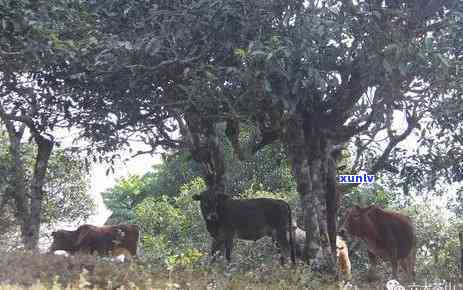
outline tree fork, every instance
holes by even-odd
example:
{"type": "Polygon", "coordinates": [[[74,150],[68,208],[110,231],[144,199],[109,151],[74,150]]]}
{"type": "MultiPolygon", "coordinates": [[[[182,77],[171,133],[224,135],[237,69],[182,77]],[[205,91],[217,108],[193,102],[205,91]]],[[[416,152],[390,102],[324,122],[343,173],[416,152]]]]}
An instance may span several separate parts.
{"type": "Polygon", "coordinates": [[[220,124],[211,120],[207,120],[203,118],[197,113],[193,113],[189,112],[185,117],[190,137],[189,148],[193,158],[202,165],[208,189],[215,193],[224,193],[225,187],[224,182],[225,166],[224,149],[218,133],[220,124]]]}

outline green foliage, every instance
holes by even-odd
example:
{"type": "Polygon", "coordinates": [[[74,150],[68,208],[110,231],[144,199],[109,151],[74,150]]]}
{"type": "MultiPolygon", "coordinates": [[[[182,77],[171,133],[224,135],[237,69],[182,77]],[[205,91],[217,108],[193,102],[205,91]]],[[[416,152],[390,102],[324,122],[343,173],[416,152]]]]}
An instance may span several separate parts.
{"type": "Polygon", "coordinates": [[[183,253],[175,255],[175,254],[168,257],[167,258],[165,262],[166,262],[168,269],[172,269],[175,267],[190,268],[198,262],[200,258],[204,256],[206,254],[202,252],[201,252],[194,248],[189,248],[191,249],[186,249],[183,253]]]}
{"type": "Polygon", "coordinates": [[[463,228],[463,218],[452,216],[444,207],[424,202],[417,202],[412,206],[403,210],[410,216],[416,225],[417,241],[417,261],[416,266],[419,279],[433,279],[437,280],[441,279],[450,280],[456,279],[459,275],[460,266],[459,263],[459,254],[460,248],[458,234],[463,228]]]}
{"type": "Polygon", "coordinates": [[[134,208],[149,197],[156,199],[163,196],[170,197],[174,197],[178,195],[182,186],[191,180],[194,176],[199,174],[198,164],[189,158],[189,154],[182,153],[167,157],[161,164],[152,166],[152,170],[141,176],[131,176],[122,179],[113,187],[102,193],[104,203],[113,213],[111,217],[119,222],[129,222],[134,221],[134,208]]]}
{"type": "Polygon", "coordinates": [[[448,202],[447,203],[447,208],[453,212],[454,214],[459,215],[462,211],[463,213],[463,186],[460,186],[456,191],[455,195],[449,198],[448,202]]]}
{"type": "Polygon", "coordinates": [[[354,205],[365,206],[374,204],[387,208],[398,204],[398,195],[382,186],[380,182],[375,183],[367,186],[355,187],[352,191],[347,194],[343,196],[340,212],[344,212],[344,209],[348,208],[354,205]]]}
{"type": "MultiPolygon", "coordinates": [[[[227,171],[225,175],[226,185],[226,191],[231,194],[240,194],[248,189],[268,191],[290,191],[295,187],[295,183],[290,166],[283,148],[280,143],[269,145],[258,151],[255,155],[244,161],[241,161],[237,159],[230,144],[226,142],[225,151],[225,161],[227,165],[227,171]]],[[[246,143],[252,139],[250,130],[245,129],[243,134],[240,137],[240,143],[246,143]]]]}
{"type": "Polygon", "coordinates": [[[112,188],[102,193],[103,200],[106,206],[112,210],[113,216],[117,217],[118,222],[124,222],[131,223],[134,219],[133,214],[134,216],[133,210],[136,205],[136,200],[142,200],[144,196],[141,196],[142,192],[143,183],[140,177],[135,175],[119,180],[117,184],[112,188]]]}
{"type": "Polygon", "coordinates": [[[184,185],[179,196],[173,198],[163,195],[156,197],[148,197],[135,207],[134,214],[135,222],[141,226],[143,238],[142,242],[146,256],[171,266],[177,265],[182,266],[197,262],[199,258],[205,254],[205,242],[208,238],[202,223],[202,218],[200,214],[198,205],[193,202],[191,196],[204,190],[204,183],[202,179],[196,178],[189,183],[184,185]]]}
{"type": "Polygon", "coordinates": [[[150,145],[179,148],[183,140],[169,137],[176,126],[171,126],[172,119],[194,109],[209,122],[218,122],[233,118],[256,127],[260,125],[283,136],[288,132],[288,120],[309,116],[314,119],[305,122],[316,134],[306,137],[306,141],[326,131],[334,143],[342,143],[355,136],[359,167],[374,168],[375,160],[385,167],[382,156],[384,136],[391,146],[384,156],[394,167],[402,169],[403,180],[399,185],[419,187],[428,178],[434,186],[435,179],[458,180],[461,176],[461,152],[455,144],[461,143],[461,100],[461,50],[462,4],[458,1],[441,1],[439,6],[421,10],[407,3],[400,12],[379,5],[360,2],[348,3],[325,0],[317,3],[258,1],[254,4],[243,1],[202,1],[185,2],[97,1],[87,5],[89,13],[99,25],[92,28],[87,41],[78,52],[79,58],[69,63],[70,72],[64,71],[62,78],[72,90],[73,99],[82,113],[75,121],[85,130],[84,136],[89,138],[103,151],[109,152],[127,144],[127,137],[139,132],[140,139],[150,145]],[[392,150],[413,131],[420,135],[419,143],[427,148],[427,152],[392,150]],[[397,122],[410,128],[404,136],[391,126],[397,122]],[[114,124],[106,120],[111,113],[118,117],[114,124]],[[443,132],[442,136],[435,138],[435,132],[443,132]],[[431,121],[423,116],[433,116],[431,121]]]}
{"type": "Polygon", "coordinates": [[[142,226],[143,233],[155,236],[162,236],[161,233],[170,233],[165,239],[171,243],[177,243],[182,237],[187,220],[179,208],[174,207],[167,197],[163,196],[157,199],[150,197],[146,199],[135,208],[135,213],[136,219],[142,226]]]}
{"type": "Polygon", "coordinates": [[[94,201],[89,194],[90,182],[90,177],[86,170],[85,161],[70,154],[63,150],[55,150],[50,159],[46,177],[44,189],[45,193],[43,206],[43,222],[47,224],[61,222],[75,222],[79,223],[87,220],[90,215],[94,214],[96,206],[94,201]]]}

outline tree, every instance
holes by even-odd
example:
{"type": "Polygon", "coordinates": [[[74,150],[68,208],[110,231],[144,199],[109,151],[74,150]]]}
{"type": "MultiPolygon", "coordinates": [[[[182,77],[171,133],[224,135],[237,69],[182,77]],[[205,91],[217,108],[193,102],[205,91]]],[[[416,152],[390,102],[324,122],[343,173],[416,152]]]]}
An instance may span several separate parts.
{"type": "MultiPolygon", "coordinates": [[[[44,183],[44,197],[41,207],[41,223],[47,225],[52,225],[59,222],[74,222],[83,221],[89,217],[93,212],[95,205],[88,193],[89,183],[88,175],[84,174],[85,170],[85,165],[84,161],[77,158],[62,150],[55,150],[50,158],[48,171],[44,183]]],[[[0,194],[0,233],[2,233],[2,240],[7,245],[6,239],[17,234],[18,226],[21,226],[21,220],[17,218],[20,214],[15,203],[14,195],[13,191],[15,187],[14,183],[14,179],[16,175],[12,157],[9,149],[9,143],[7,135],[4,131],[0,131],[0,157],[1,163],[0,194]]],[[[22,144],[21,149],[21,159],[24,165],[26,186],[26,204],[31,197],[30,190],[31,177],[34,169],[34,158],[36,149],[34,145],[28,144],[22,144]]]]}
{"type": "Polygon", "coordinates": [[[217,193],[224,192],[226,167],[223,144],[220,137],[225,134],[234,146],[237,155],[244,159],[271,143],[282,142],[290,162],[304,209],[305,223],[309,234],[306,246],[306,258],[314,258],[319,250],[326,248],[329,269],[334,267],[336,223],[336,163],[340,149],[352,143],[355,152],[352,173],[363,169],[374,175],[383,171],[400,172],[404,178],[431,179],[432,170],[421,170],[419,165],[428,160],[420,150],[406,152],[399,144],[414,132],[420,133],[419,144],[428,144],[429,152],[441,159],[445,152],[436,148],[451,150],[453,158],[446,163],[432,164],[421,168],[432,169],[439,165],[445,174],[458,179],[461,163],[461,122],[446,122],[462,118],[450,108],[460,108],[461,88],[458,73],[461,69],[461,2],[426,0],[421,8],[404,1],[366,1],[252,1],[197,1],[167,2],[161,1],[137,3],[100,1],[91,7],[101,26],[94,32],[98,40],[81,49],[85,61],[70,65],[73,77],[62,76],[68,85],[73,87],[73,100],[83,112],[77,121],[85,130],[84,136],[92,139],[103,150],[110,151],[127,143],[128,139],[138,137],[151,146],[177,150],[187,149],[202,166],[208,187],[217,193]],[[247,144],[240,144],[238,136],[243,125],[256,128],[255,139],[247,144]],[[431,146],[435,131],[443,129],[444,134],[452,129],[455,134],[436,139],[441,146],[431,146]]]}
{"type": "Polygon", "coordinates": [[[1,1],[0,6],[2,24],[0,28],[0,118],[8,133],[10,145],[9,149],[12,156],[15,176],[12,180],[13,187],[9,192],[16,208],[15,212],[20,223],[23,241],[27,249],[36,249],[40,230],[46,173],[52,151],[56,144],[53,134],[55,128],[69,126],[64,117],[72,113],[70,100],[61,94],[63,82],[52,75],[56,72],[66,67],[66,62],[74,56],[74,46],[87,26],[81,22],[81,17],[85,17],[78,2],[62,1],[48,2],[22,0],[20,1],[1,1]],[[37,146],[33,171],[30,182],[26,176],[26,166],[21,155],[24,139],[29,136],[37,146]]]}

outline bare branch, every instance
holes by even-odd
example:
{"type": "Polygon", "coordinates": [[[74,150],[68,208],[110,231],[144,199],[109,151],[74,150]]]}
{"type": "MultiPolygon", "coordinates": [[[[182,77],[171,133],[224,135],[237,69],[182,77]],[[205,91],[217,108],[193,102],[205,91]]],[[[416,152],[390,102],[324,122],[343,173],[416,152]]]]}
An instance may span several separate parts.
{"type": "Polygon", "coordinates": [[[386,168],[390,168],[391,166],[387,161],[391,152],[397,144],[406,139],[417,125],[417,121],[413,117],[409,116],[411,117],[407,117],[407,121],[408,125],[405,131],[401,134],[397,136],[391,136],[389,143],[383,152],[383,154],[378,158],[373,166],[369,172],[371,174],[375,174],[381,170],[386,168]]]}
{"type": "Polygon", "coordinates": [[[349,117],[348,113],[362,96],[363,95],[361,82],[363,77],[361,71],[358,67],[359,60],[357,58],[351,66],[350,65],[349,73],[341,74],[343,83],[339,89],[335,94],[334,99],[336,102],[333,109],[330,113],[328,117],[332,126],[336,127],[343,124],[349,117]]]}

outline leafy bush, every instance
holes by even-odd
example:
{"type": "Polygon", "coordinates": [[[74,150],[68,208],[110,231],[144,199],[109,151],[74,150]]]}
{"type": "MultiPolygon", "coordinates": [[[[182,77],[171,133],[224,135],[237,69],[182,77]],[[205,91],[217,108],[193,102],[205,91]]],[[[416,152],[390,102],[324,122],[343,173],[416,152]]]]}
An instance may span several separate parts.
{"type": "Polygon", "coordinates": [[[417,202],[414,205],[404,210],[414,221],[416,226],[417,240],[417,260],[416,267],[418,279],[423,280],[449,280],[456,279],[459,274],[459,241],[458,234],[463,228],[463,219],[449,215],[448,211],[435,205],[417,202]]]}
{"type": "Polygon", "coordinates": [[[151,258],[166,263],[171,266],[175,264],[182,265],[191,264],[197,262],[206,252],[205,242],[207,238],[201,223],[201,217],[198,206],[192,200],[191,195],[199,192],[204,189],[204,182],[199,177],[182,187],[181,192],[178,196],[174,198],[163,195],[156,197],[149,197],[143,200],[135,209],[135,222],[141,226],[143,238],[142,240],[145,253],[151,258]]]}

